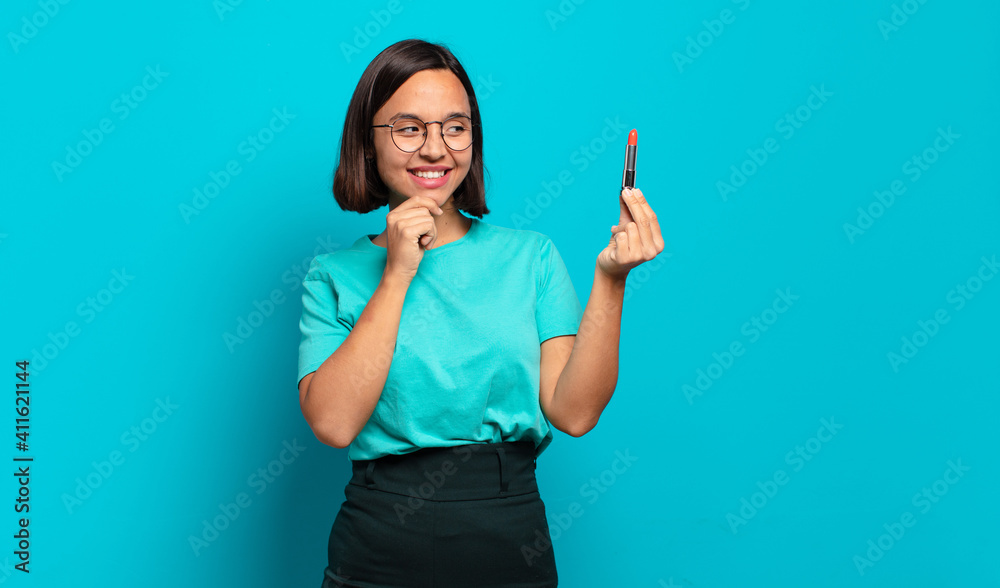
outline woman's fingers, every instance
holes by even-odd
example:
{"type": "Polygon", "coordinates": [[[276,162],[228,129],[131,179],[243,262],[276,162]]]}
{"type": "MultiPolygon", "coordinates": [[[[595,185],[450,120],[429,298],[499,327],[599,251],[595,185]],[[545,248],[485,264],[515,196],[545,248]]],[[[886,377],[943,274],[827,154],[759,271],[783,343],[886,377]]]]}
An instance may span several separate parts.
{"type": "Polygon", "coordinates": [[[641,234],[642,231],[639,223],[634,222],[627,224],[626,231],[628,237],[629,259],[634,262],[639,262],[644,261],[643,256],[643,238],[641,234]]]}
{"type": "Polygon", "coordinates": [[[613,236],[615,244],[615,254],[614,259],[618,264],[623,266],[628,263],[628,256],[629,248],[627,231],[622,230],[617,233],[613,236]]]}
{"type": "Polygon", "coordinates": [[[636,198],[644,210],[646,217],[649,221],[650,234],[655,251],[654,256],[662,252],[665,244],[662,235],[661,229],[655,213],[641,191],[637,187],[636,192],[636,198]]]}
{"type": "Polygon", "coordinates": [[[623,226],[634,219],[633,218],[629,210],[628,203],[624,200],[628,190],[628,188],[624,188],[621,193],[619,201],[620,207],[620,215],[619,224],[623,226]]]}
{"type": "Polygon", "coordinates": [[[612,248],[608,255],[612,261],[626,272],[646,261],[653,259],[664,249],[664,243],[661,230],[656,215],[640,190],[636,188],[626,188],[622,192],[620,201],[624,207],[618,223],[611,227],[611,235],[608,246],[612,248]]]}
{"type": "Polygon", "coordinates": [[[398,207],[394,212],[396,213],[394,218],[398,221],[401,220],[405,220],[413,218],[432,218],[432,213],[427,208],[421,207],[409,208],[401,211],[398,207]]]}
{"type": "Polygon", "coordinates": [[[409,216],[403,216],[395,221],[395,226],[399,235],[403,237],[406,241],[415,240],[420,244],[424,244],[425,246],[436,238],[436,226],[433,220],[424,209],[423,212],[409,216]]]}
{"type": "Polygon", "coordinates": [[[397,207],[394,211],[404,211],[413,208],[423,208],[428,210],[434,214],[440,214],[443,212],[436,202],[428,196],[414,196],[408,198],[397,207]]]}
{"type": "Polygon", "coordinates": [[[641,251],[642,260],[650,260],[663,250],[664,244],[661,231],[655,215],[639,188],[628,190],[623,200],[629,207],[631,213],[638,227],[640,239],[640,245],[637,251],[641,251]]]}
{"type": "Polygon", "coordinates": [[[656,253],[653,249],[653,239],[652,230],[650,224],[650,209],[641,196],[641,192],[637,189],[626,190],[625,202],[629,206],[630,212],[634,220],[638,227],[640,240],[639,246],[636,251],[641,252],[645,259],[652,259],[656,253]]]}

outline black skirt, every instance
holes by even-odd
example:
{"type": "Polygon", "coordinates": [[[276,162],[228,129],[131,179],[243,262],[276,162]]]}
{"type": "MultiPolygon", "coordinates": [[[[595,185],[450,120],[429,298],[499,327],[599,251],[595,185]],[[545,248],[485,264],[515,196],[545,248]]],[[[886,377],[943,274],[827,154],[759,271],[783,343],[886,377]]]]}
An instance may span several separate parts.
{"type": "Polygon", "coordinates": [[[345,499],[333,524],[328,545],[328,565],[324,573],[323,588],[551,588],[557,586],[556,564],[544,507],[535,480],[534,444],[528,441],[497,443],[480,443],[441,448],[428,448],[404,455],[390,455],[375,460],[353,461],[353,476],[345,488],[345,499]]]}

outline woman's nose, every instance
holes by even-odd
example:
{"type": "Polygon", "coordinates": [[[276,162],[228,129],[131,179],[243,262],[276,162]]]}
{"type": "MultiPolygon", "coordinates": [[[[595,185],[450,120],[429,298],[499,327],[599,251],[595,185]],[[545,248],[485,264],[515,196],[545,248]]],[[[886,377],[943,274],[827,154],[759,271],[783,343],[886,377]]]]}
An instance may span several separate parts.
{"type": "MultiPolygon", "coordinates": [[[[426,131],[427,135],[424,143],[420,150],[422,155],[435,159],[441,157],[448,150],[438,126],[427,126],[426,131]]],[[[438,125],[441,123],[433,123],[438,125]]]]}

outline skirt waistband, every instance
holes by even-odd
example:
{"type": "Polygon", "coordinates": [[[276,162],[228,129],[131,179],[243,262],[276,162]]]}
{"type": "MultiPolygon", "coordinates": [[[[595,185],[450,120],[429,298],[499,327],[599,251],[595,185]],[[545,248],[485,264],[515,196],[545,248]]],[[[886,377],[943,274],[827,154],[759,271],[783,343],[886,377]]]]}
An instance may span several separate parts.
{"type": "Polygon", "coordinates": [[[538,490],[535,475],[535,447],[533,441],[517,441],[496,443],[477,443],[446,447],[424,448],[407,454],[386,456],[372,460],[352,460],[352,477],[348,484],[430,501],[475,500],[527,494],[538,490]]]}

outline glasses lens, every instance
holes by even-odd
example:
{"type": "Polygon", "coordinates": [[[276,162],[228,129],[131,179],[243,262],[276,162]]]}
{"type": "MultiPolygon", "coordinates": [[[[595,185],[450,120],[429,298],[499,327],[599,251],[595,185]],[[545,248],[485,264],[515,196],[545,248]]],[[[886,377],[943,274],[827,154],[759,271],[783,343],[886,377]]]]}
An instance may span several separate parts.
{"type": "Polygon", "coordinates": [[[393,123],[392,132],[392,137],[397,147],[404,151],[415,151],[420,148],[424,140],[425,127],[421,121],[414,119],[399,119],[393,123]]]}
{"type": "Polygon", "coordinates": [[[449,148],[456,150],[463,150],[469,147],[473,140],[471,120],[467,117],[454,117],[444,122],[442,126],[445,141],[449,148]]]}

